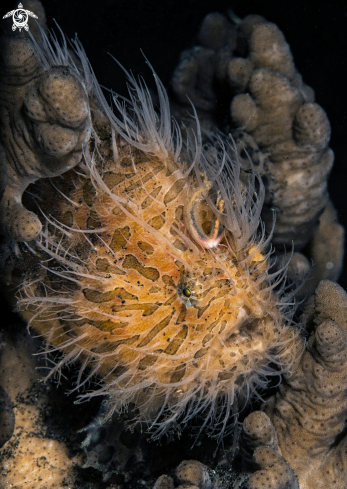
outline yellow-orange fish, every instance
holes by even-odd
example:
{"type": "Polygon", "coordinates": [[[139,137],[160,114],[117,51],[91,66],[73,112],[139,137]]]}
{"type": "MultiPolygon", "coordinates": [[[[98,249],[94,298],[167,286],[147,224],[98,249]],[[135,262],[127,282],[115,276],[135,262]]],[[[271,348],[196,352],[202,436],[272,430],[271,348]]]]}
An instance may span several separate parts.
{"type": "MultiPolygon", "coordinates": [[[[168,98],[160,81],[156,78],[159,102],[159,114],[155,111],[147,88],[130,76],[130,100],[125,104],[115,97],[115,114],[108,106],[92,74],[93,86],[91,109],[93,124],[92,139],[79,166],[60,177],[36,183],[44,231],[35,242],[27,244],[33,252],[32,263],[18,295],[18,306],[23,316],[47,341],[48,349],[61,351],[63,355],[55,370],[67,363],[78,361],[80,368],[77,385],[82,386],[95,374],[100,380],[100,389],[84,396],[106,395],[110,414],[133,402],[139,409],[139,419],[149,422],[154,436],[159,436],[178,425],[184,425],[196,414],[205,414],[204,426],[210,425],[222,433],[237,408],[237,400],[247,399],[270,371],[269,363],[274,362],[286,370],[299,354],[298,331],[291,323],[290,298],[286,297],[280,284],[286,269],[269,275],[271,249],[260,216],[264,198],[264,186],[253,170],[245,172],[233,144],[218,138],[206,147],[202,145],[198,121],[196,135],[188,131],[185,143],[177,124],[171,120],[168,98]]],[[[83,63],[88,63],[80,47],[78,51],[83,63]]]]}

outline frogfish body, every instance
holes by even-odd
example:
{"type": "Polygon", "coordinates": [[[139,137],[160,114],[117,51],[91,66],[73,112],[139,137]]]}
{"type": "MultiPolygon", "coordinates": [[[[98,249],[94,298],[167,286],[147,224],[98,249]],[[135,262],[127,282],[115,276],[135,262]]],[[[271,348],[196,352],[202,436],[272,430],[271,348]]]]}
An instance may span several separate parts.
{"type": "Polygon", "coordinates": [[[288,300],[280,283],[286,270],[270,275],[270,235],[267,239],[259,217],[264,197],[264,186],[249,164],[244,166],[232,144],[220,139],[206,147],[202,146],[197,121],[197,136],[188,133],[185,145],[179,129],[171,120],[166,92],[156,77],[161,113],[155,111],[146,87],[130,76],[130,102],[123,104],[115,98],[116,114],[112,113],[95,81],[91,109],[93,123],[92,138],[79,166],[60,177],[41,181],[32,186],[27,205],[40,208],[43,230],[37,241],[28,243],[31,264],[18,293],[18,307],[29,324],[46,339],[48,349],[63,353],[54,370],[67,363],[76,362],[81,366],[76,386],[81,388],[91,377],[98,376],[100,389],[83,396],[106,395],[110,414],[133,402],[138,407],[139,419],[151,423],[155,437],[201,413],[205,418],[204,425],[211,425],[221,432],[225,431],[231,414],[242,399],[246,399],[271,371],[268,363],[275,362],[285,371],[299,353],[297,328],[292,326],[288,300]]]}

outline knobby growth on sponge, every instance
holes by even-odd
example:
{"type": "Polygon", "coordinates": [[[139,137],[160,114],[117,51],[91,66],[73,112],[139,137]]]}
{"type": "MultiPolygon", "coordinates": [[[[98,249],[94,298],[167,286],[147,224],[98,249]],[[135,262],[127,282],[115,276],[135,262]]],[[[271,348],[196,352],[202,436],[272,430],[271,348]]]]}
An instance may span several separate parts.
{"type": "Polygon", "coordinates": [[[293,296],[286,287],[286,266],[271,275],[271,234],[267,237],[260,216],[264,198],[264,186],[249,162],[244,167],[232,142],[217,138],[203,148],[197,117],[195,134],[188,130],[185,141],[176,122],[171,118],[168,97],[158,77],[154,73],[160,109],[155,111],[147,85],[128,73],[129,99],[113,98],[115,113],[108,105],[79,42],[73,41],[78,63],[54,37],[51,44],[44,35],[38,48],[48,67],[58,63],[74,66],[88,88],[93,125],[91,142],[84,148],[82,160],[76,168],[55,179],[41,181],[31,188],[32,204],[39,206],[43,228],[37,240],[24,244],[33,254],[33,264],[18,292],[18,308],[31,325],[47,340],[47,351],[63,354],[51,373],[79,360],[80,367],[75,389],[88,385],[88,381],[96,376],[101,388],[81,395],[82,400],[101,395],[106,396],[110,415],[134,402],[138,409],[138,420],[149,423],[153,436],[157,437],[186,425],[197,414],[205,416],[202,428],[209,427],[219,435],[228,433],[235,413],[266,380],[266,376],[289,370],[300,353],[297,328],[293,327],[293,296]],[[270,364],[279,366],[275,372],[270,364]]]}

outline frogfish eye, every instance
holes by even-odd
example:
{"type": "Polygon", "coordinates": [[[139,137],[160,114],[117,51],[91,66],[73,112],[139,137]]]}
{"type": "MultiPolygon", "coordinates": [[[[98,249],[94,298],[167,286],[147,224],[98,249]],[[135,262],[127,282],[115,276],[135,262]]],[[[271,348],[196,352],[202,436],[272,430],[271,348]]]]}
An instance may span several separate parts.
{"type": "Polygon", "coordinates": [[[182,291],[184,296],[188,298],[191,297],[191,293],[192,293],[190,288],[187,287],[182,290],[184,291],[182,291]]]}
{"type": "MultiPolygon", "coordinates": [[[[224,227],[221,223],[219,218],[215,216],[211,224],[211,232],[207,235],[202,228],[199,215],[200,205],[204,198],[204,194],[210,190],[212,185],[211,182],[206,181],[204,188],[200,188],[195,191],[191,197],[184,210],[184,217],[187,228],[196,242],[200,244],[203,248],[210,249],[218,247],[218,246],[224,235],[224,227]]],[[[216,206],[220,212],[223,212],[224,206],[224,202],[219,192],[218,194],[216,206]]]]}

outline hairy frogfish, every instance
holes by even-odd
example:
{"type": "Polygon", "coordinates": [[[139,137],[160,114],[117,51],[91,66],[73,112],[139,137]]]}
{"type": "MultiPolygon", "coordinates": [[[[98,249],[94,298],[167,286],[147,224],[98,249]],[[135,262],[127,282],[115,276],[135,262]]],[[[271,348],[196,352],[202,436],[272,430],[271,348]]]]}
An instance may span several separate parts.
{"type": "Polygon", "coordinates": [[[168,96],[156,74],[157,108],[145,84],[128,73],[129,99],[113,96],[113,110],[109,107],[80,45],[76,40],[75,47],[79,62],[73,61],[66,48],[61,48],[55,63],[71,66],[88,87],[92,122],[91,138],[78,165],[61,176],[36,182],[25,195],[26,205],[39,214],[43,225],[41,235],[34,241],[20,245],[20,260],[25,263],[26,274],[17,294],[18,307],[25,320],[45,339],[48,351],[61,352],[53,371],[73,362],[79,367],[76,389],[85,386],[91,378],[98,379],[96,391],[85,391],[80,397],[105,396],[109,415],[131,404],[137,407],[137,419],[148,423],[154,438],[184,425],[197,414],[204,417],[203,427],[210,427],[220,433],[227,433],[233,414],[272,373],[287,371],[300,353],[298,328],[293,324],[293,297],[287,290],[285,282],[286,267],[272,273],[271,232],[267,233],[261,221],[264,187],[250,161],[241,159],[231,138],[215,137],[207,144],[203,144],[196,113],[196,131],[182,131],[171,117],[168,96]]]}

